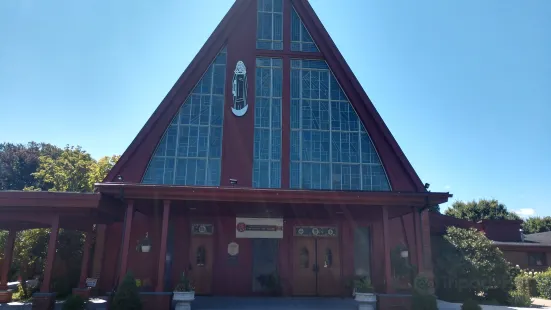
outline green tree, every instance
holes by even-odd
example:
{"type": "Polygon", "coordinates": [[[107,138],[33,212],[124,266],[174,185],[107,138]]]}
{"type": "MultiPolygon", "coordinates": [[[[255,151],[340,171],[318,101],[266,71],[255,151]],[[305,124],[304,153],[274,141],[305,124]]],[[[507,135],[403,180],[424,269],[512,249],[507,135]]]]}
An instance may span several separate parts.
{"type": "Polygon", "coordinates": [[[43,143],[30,142],[27,144],[0,143],[0,190],[22,190],[26,187],[36,188],[42,190],[48,190],[49,186],[38,180],[32,175],[37,169],[39,165],[39,156],[47,156],[53,158],[57,158],[62,150],[59,148],[50,144],[43,143]]]}
{"type": "Polygon", "coordinates": [[[32,175],[37,179],[51,185],[50,191],[88,192],[92,191],[92,171],[96,164],[95,160],[85,151],[79,146],[66,146],[59,157],[55,158],[48,156],[40,156],[39,161],[39,166],[37,171],[32,175]]]}
{"type": "Polygon", "coordinates": [[[433,256],[437,295],[443,299],[453,301],[464,301],[470,298],[475,299],[480,292],[488,295],[494,295],[488,299],[501,299],[496,295],[504,297],[499,302],[506,302],[508,292],[512,287],[513,280],[510,271],[510,267],[502,252],[488,239],[481,233],[474,229],[463,229],[449,226],[443,238],[439,237],[433,237],[433,256]]]}
{"type": "Polygon", "coordinates": [[[535,233],[546,232],[551,231],[551,216],[547,216],[545,217],[531,217],[525,220],[523,224],[523,229],[525,234],[530,234],[535,233]]]}
{"type": "Polygon", "coordinates": [[[92,187],[96,183],[102,182],[109,172],[119,159],[121,157],[118,155],[114,155],[112,156],[106,156],[99,159],[96,164],[92,169],[91,185],[92,187]]]}
{"type": "Polygon", "coordinates": [[[494,199],[490,200],[482,199],[481,200],[468,202],[458,201],[454,202],[450,208],[445,211],[446,215],[477,222],[484,219],[497,220],[520,220],[519,216],[513,212],[509,212],[504,204],[500,203],[494,199]]]}

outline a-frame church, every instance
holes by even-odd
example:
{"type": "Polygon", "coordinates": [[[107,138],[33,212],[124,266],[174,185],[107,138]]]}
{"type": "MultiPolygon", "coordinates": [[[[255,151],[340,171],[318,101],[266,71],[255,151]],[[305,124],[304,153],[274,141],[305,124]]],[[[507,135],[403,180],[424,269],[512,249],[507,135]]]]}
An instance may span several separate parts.
{"type": "MultiPolygon", "coordinates": [[[[82,271],[98,279],[97,287],[102,291],[110,291],[127,271],[132,271],[143,287],[153,292],[171,291],[183,271],[194,280],[197,295],[265,295],[270,289],[262,279],[272,276],[278,279],[284,296],[342,296],[349,293],[346,283],[355,276],[368,277],[378,293],[396,293],[400,287],[392,273],[391,258],[395,253],[419,271],[431,274],[428,208],[446,202],[450,194],[428,192],[307,0],[237,0],[230,10],[121,157],[104,182],[96,185],[95,198],[86,198],[90,209],[85,215],[97,225],[94,250],[82,271]]],[[[58,228],[69,222],[61,211],[51,226],[58,228]]],[[[53,198],[50,204],[70,198],[53,198]]],[[[78,222],[74,213],[71,223],[78,222]]]]}

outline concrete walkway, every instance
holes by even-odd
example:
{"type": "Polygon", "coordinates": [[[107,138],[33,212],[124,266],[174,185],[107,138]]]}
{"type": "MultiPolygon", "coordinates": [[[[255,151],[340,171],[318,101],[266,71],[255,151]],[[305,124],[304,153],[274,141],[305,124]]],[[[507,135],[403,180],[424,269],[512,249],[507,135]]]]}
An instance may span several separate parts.
{"type": "Polygon", "coordinates": [[[532,298],[532,302],[533,306],[541,307],[543,308],[547,308],[551,309],[551,300],[544,299],[540,298],[532,298]]]}
{"type": "Polygon", "coordinates": [[[257,309],[267,310],[354,310],[358,309],[357,303],[351,298],[346,299],[338,298],[326,298],[314,297],[312,298],[286,297],[207,297],[198,296],[192,304],[192,310],[259,310],[257,309]]]}
{"type": "MultiPolygon", "coordinates": [[[[269,297],[208,297],[198,296],[192,303],[192,310],[293,310],[357,310],[357,305],[353,299],[329,298],[299,298],[269,297]]],[[[13,310],[31,310],[31,303],[24,303],[14,302],[7,304],[0,304],[0,309],[13,310]]],[[[87,310],[106,310],[105,299],[96,299],[87,303],[87,310]]],[[[62,306],[62,302],[57,302],[54,310],[61,310],[62,306]]]]}

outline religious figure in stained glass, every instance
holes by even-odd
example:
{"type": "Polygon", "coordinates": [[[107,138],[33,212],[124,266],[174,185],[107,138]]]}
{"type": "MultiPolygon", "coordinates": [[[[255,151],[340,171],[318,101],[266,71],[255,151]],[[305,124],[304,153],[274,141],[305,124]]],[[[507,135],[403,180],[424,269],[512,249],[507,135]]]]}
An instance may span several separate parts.
{"type": "Polygon", "coordinates": [[[232,111],[234,115],[238,116],[242,116],[246,113],[248,108],[247,101],[247,89],[248,87],[247,82],[246,67],[243,61],[238,61],[235,68],[232,86],[233,102],[232,111]]]}

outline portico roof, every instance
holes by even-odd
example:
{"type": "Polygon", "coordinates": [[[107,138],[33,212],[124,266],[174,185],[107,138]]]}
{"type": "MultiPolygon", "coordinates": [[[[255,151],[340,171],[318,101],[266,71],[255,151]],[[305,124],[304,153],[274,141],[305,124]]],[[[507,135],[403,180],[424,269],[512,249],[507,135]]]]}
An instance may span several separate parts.
{"type": "Polygon", "coordinates": [[[107,223],[121,219],[123,213],[121,208],[117,208],[118,204],[107,197],[103,197],[98,193],[54,192],[32,191],[0,191],[0,229],[13,229],[20,230],[24,229],[50,227],[55,217],[59,217],[60,227],[70,229],[84,230],[91,228],[92,224],[103,223],[107,223]]]}
{"type": "Polygon", "coordinates": [[[394,191],[380,192],[358,191],[334,191],[312,190],[265,189],[238,187],[218,187],[155,185],[133,183],[108,182],[94,184],[100,193],[116,198],[135,199],[155,199],[178,200],[247,202],[278,203],[311,204],[367,205],[386,206],[398,206],[419,207],[432,206],[447,202],[452,195],[448,193],[430,192],[398,192],[394,191]]]}

